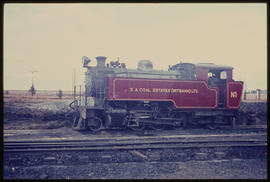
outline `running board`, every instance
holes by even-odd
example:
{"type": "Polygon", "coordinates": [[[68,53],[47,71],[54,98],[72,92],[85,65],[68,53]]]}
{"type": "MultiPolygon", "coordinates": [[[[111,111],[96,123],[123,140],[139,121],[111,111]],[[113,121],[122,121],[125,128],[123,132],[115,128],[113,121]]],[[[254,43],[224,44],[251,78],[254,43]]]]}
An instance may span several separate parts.
{"type": "Polygon", "coordinates": [[[167,119],[161,120],[163,119],[157,120],[149,120],[139,119],[136,121],[140,123],[151,124],[158,124],[167,125],[176,126],[180,126],[182,124],[182,120],[173,119],[169,120],[167,119]]]}

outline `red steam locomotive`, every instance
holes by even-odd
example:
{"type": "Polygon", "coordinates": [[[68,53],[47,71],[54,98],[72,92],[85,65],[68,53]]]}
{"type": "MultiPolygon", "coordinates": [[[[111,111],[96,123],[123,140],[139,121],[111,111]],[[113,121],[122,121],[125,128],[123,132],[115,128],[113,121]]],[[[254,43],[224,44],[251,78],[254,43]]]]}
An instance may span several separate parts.
{"type": "Polygon", "coordinates": [[[240,105],[242,95],[243,85],[243,81],[234,81],[232,75],[233,67],[216,65],[211,63],[202,63],[198,64],[184,63],[179,63],[173,66],[169,66],[169,70],[153,70],[153,64],[148,60],[139,60],[137,69],[127,69],[125,64],[118,61],[111,61],[110,64],[105,64],[106,57],[100,56],[96,58],[98,64],[94,67],[87,65],[91,60],[83,56],[83,67],[87,68],[85,75],[85,90],[82,103],[78,106],[78,101],[74,100],[69,106],[76,110],[72,128],[79,130],[84,129],[95,131],[106,128],[124,127],[139,130],[149,127],[156,129],[162,129],[166,127],[186,127],[190,125],[205,126],[210,128],[214,128],[219,125],[230,125],[234,126],[238,121],[238,112],[240,105]]]}

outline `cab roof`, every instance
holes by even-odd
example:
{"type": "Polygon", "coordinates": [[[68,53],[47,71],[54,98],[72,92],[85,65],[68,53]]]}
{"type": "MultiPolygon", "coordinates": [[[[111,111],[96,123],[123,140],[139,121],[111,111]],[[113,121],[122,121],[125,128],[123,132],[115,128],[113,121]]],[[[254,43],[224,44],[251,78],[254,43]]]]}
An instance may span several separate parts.
{"type": "Polygon", "coordinates": [[[199,63],[194,65],[198,68],[202,68],[212,70],[232,70],[233,68],[234,67],[223,65],[216,65],[213,63],[199,63]]]}

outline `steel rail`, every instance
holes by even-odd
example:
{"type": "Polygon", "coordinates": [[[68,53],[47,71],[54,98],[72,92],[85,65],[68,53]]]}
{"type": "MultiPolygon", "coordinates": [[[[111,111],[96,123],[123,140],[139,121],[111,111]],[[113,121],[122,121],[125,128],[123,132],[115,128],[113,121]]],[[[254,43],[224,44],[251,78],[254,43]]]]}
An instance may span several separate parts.
{"type": "Polygon", "coordinates": [[[197,143],[193,144],[181,144],[167,145],[169,144],[163,145],[151,145],[147,144],[143,145],[136,146],[138,145],[113,146],[92,147],[86,147],[66,148],[68,147],[60,148],[46,148],[18,149],[8,149],[3,151],[6,152],[37,152],[58,151],[94,151],[115,150],[125,150],[146,149],[166,149],[187,148],[198,148],[219,147],[265,147],[267,146],[267,142],[261,142],[259,143],[252,143],[254,144],[248,143],[230,143],[226,144],[218,143],[204,144],[206,143],[201,144],[197,143]]]}
{"type": "Polygon", "coordinates": [[[105,150],[118,149],[116,150],[123,149],[137,149],[144,148],[142,149],[151,148],[162,148],[175,147],[173,148],[182,147],[207,147],[214,146],[212,147],[221,146],[221,147],[228,146],[267,146],[267,134],[263,135],[259,135],[256,137],[239,138],[239,136],[230,138],[194,138],[190,139],[184,138],[171,140],[167,140],[163,138],[163,140],[151,141],[140,140],[116,141],[111,141],[103,142],[95,141],[87,142],[83,141],[79,142],[72,142],[74,141],[68,142],[43,142],[45,143],[39,142],[33,143],[29,142],[25,143],[21,142],[18,143],[14,142],[8,143],[10,142],[4,142],[4,152],[10,152],[15,151],[20,152],[31,151],[35,151],[70,150],[105,150]]]}
{"type": "Polygon", "coordinates": [[[27,143],[31,144],[38,143],[62,143],[60,142],[66,143],[70,143],[75,142],[73,143],[84,142],[111,142],[109,141],[115,142],[120,141],[118,142],[125,141],[137,141],[144,140],[142,141],[148,140],[152,141],[175,140],[196,140],[200,139],[203,140],[203,139],[207,140],[212,139],[221,138],[221,139],[226,137],[226,141],[228,138],[232,138],[234,137],[238,139],[242,137],[245,139],[253,137],[254,138],[258,138],[262,137],[263,138],[267,138],[267,134],[265,133],[258,133],[256,134],[219,134],[201,135],[203,134],[197,135],[181,135],[161,136],[157,136],[129,137],[119,137],[111,138],[113,137],[107,138],[94,138],[74,140],[73,139],[69,140],[18,140],[6,140],[5,139],[4,144],[18,144],[23,143],[23,144],[27,143]]]}
{"type": "MultiPolygon", "coordinates": [[[[23,142],[17,143],[6,143],[4,144],[4,148],[17,147],[48,147],[53,146],[51,147],[60,146],[85,146],[114,145],[124,145],[132,143],[129,141],[116,141],[112,143],[113,142],[101,142],[97,143],[97,141],[94,142],[60,142],[62,143],[54,142],[49,142],[29,143],[21,143],[23,142]]],[[[144,141],[138,141],[134,140],[132,144],[161,144],[166,143],[164,144],[173,143],[180,143],[203,142],[236,142],[234,141],[243,142],[250,142],[263,141],[267,141],[266,138],[262,137],[264,138],[247,138],[241,139],[237,138],[225,139],[224,138],[218,139],[198,140],[193,140],[195,139],[189,140],[176,140],[156,141],[148,141],[150,142],[144,141]]]]}
{"type": "Polygon", "coordinates": [[[226,141],[256,141],[254,140],[259,141],[268,138],[266,134],[251,136],[227,136],[226,138],[222,136],[219,137],[205,138],[198,137],[194,138],[195,137],[189,138],[153,138],[149,141],[146,141],[150,139],[148,138],[136,139],[132,139],[114,140],[116,139],[101,140],[97,139],[97,140],[70,140],[60,141],[62,140],[55,141],[49,140],[41,141],[43,140],[37,141],[8,141],[4,142],[4,147],[13,146],[29,146],[34,145],[32,146],[45,145],[58,145],[56,146],[65,145],[92,145],[103,144],[101,145],[108,144],[126,144],[132,142],[133,144],[136,143],[148,143],[179,142],[192,142],[197,141],[202,142],[207,141],[205,142],[226,141]]]}
{"type": "Polygon", "coordinates": [[[142,140],[152,140],[165,139],[169,140],[174,139],[189,139],[196,138],[194,139],[202,138],[227,137],[267,137],[267,134],[263,133],[259,133],[253,134],[255,133],[250,133],[248,134],[194,134],[196,135],[189,134],[175,135],[155,136],[143,136],[137,137],[139,136],[135,136],[121,137],[123,136],[117,137],[112,137],[114,136],[106,137],[98,137],[86,139],[66,139],[56,140],[52,139],[48,140],[43,140],[37,139],[39,140],[31,139],[27,139],[19,140],[21,139],[11,140],[4,140],[4,144],[10,143],[27,143],[25,142],[31,143],[35,143],[39,142],[46,143],[56,142],[54,143],[61,142],[92,142],[90,141],[99,142],[106,141],[104,142],[113,141],[122,141],[127,140],[125,141],[133,140],[131,141],[137,140],[135,141],[142,140]]]}

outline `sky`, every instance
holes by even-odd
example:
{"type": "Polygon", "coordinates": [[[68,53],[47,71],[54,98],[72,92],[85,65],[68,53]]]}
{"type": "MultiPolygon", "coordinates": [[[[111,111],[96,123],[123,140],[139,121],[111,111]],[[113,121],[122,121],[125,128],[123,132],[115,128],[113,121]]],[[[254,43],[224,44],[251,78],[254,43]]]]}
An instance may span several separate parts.
{"type": "Polygon", "coordinates": [[[60,90],[69,91],[72,87],[72,70],[76,70],[76,85],[83,85],[85,68],[82,67],[82,57],[87,55],[91,60],[90,66],[96,66],[96,56],[107,56],[107,62],[118,59],[126,64],[127,68],[135,69],[139,60],[146,59],[152,61],[154,69],[167,70],[169,65],[173,65],[180,62],[197,63],[211,63],[231,66],[234,67],[233,74],[234,80],[244,81],[247,90],[267,88],[267,8],[266,3],[202,3],[151,3],[147,4],[131,3],[122,4],[114,3],[87,3],[65,4],[51,4],[5,3],[4,8],[4,44],[3,48],[4,90],[28,90],[32,83],[32,70],[38,71],[33,74],[35,89],[40,90],[60,90]]]}

